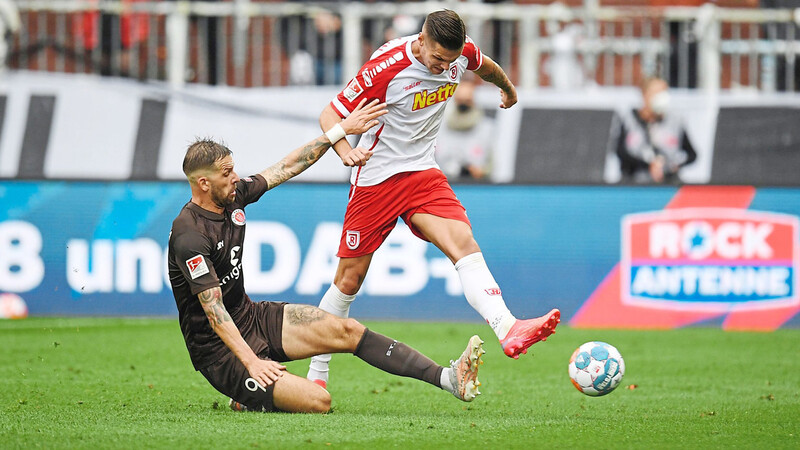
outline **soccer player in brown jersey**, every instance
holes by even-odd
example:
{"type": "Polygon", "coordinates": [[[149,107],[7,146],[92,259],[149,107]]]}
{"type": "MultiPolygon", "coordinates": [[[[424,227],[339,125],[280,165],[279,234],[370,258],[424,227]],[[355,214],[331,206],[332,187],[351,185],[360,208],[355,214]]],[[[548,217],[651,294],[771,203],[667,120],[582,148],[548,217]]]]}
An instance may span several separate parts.
{"type": "MultiPolygon", "coordinates": [[[[363,102],[344,120],[319,137],[294,150],[277,163],[253,176],[240,178],[235,171],[231,151],[223,145],[208,139],[199,140],[190,145],[184,158],[183,169],[191,187],[192,196],[173,223],[169,239],[168,258],[169,275],[179,314],[180,325],[193,364],[217,390],[231,398],[230,405],[235,410],[305,412],[326,412],[330,410],[330,395],[326,389],[305,378],[288,373],[282,362],[327,353],[352,353],[373,366],[390,373],[422,380],[448,391],[463,401],[472,401],[478,393],[477,371],[483,351],[480,338],[473,336],[461,356],[448,367],[441,366],[412,348],[368,329],[354,319],[340,318],[309,305],[251,301],[244,289],[242,257],[246,218],[244,208],[257,200],[266,192],[300,173],[318,160],[332,144],[349,134],[361,134],[377,124],[377,118],[385,113],[385,104],[363,102]]],[[[372,154],[364,149],[358,155],[365,163],[372,154]]]]}

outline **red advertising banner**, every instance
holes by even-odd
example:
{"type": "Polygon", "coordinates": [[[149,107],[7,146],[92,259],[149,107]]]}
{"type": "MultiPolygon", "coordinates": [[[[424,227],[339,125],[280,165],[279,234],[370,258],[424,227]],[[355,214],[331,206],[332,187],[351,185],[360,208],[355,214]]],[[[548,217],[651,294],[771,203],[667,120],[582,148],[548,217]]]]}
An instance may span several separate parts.
{"type": "Polygon", "coordinates": [[[799,218],[791,215],[748,210],[755,192],[753,187],[724,187],[693,186],[682,188],[662,211],[631,214],[621,218],[621,263],[615,267],[569,322],[575,327],[673,328],[724,317],[723,329],[775,330],[800,311],[800,291],[798,287],[798,270],[800,266],[799,218]]]}

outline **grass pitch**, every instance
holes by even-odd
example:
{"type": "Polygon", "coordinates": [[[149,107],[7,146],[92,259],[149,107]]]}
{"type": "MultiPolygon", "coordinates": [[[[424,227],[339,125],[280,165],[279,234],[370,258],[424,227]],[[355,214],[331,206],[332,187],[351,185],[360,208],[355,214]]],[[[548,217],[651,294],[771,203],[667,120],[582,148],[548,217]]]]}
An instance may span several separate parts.
{"type": "MultiPolygon", "coordinates": [[[[488,327],[480,324],[367,322],[370,328],[414,346],[442,364],[459,355],[471,334],[478,333],[486,340],[485,365],[481,367],[482,395],[473,404],[462,403],[444,391],[415,380],[389,376],[350,355],[334,355],[330,390],[333,397],[334,412],[324,415],[237,413],[227,409],[227,400],[193,370],[175,319],[30,318],[22,321],[0,321],[0,374],[4,383],[0,395],[0,448],[229,448],[531,448],[543,446],[561,448],[800,448],[800,330],[782,330],[772,333],[731,333],[709,328],[693,328],[662,332],[559,329],[559,333],[517,361],[506,359],[488,327]],[[587,398],[572,387],[565,369],[573,349],[588,340],[603,340],[617,347],[625,358],[627,371],[620,387],[606,397],[587,398]]],[[[290,372],[305,375],[307,361],[289,363],[290,372]]]]}

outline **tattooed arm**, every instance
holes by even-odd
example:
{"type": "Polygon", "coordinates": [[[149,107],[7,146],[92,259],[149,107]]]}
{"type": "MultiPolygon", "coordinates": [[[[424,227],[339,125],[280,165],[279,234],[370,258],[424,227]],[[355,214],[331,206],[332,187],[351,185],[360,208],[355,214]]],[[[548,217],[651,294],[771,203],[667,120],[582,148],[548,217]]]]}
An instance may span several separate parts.
{"type": "Polygon", "coordinates": [[[260,173],[266,180],[269,188],[271,189],[277,186],[299,174],[316,162],[330,147],[330,143],[324,135],[307,143],[303,146],[294,150],[278,162],[260,173]]]}
{"type": "MultiPolygon", "coordinates": [[[[331,143],[324,134],[319,137],[292,151],[277,163],[261,172],[261,174],[266,180],[270,189],[275,187],[299,174],[316,162],[331,147],[331,143]]],[[[346,134],[362,134],[379,123],[376,119],[386,113],[385,104],[378,104],[378,100],[374,100],[365,106],[366,98],[359,105],[350,115],[339,123],[344,130],[346,134]]],[[[372,153],[360,148],[364,164],[372,153]]]]}
{"type": "Polygon", "coordinates": [[[226,309],[222,300],[222,292],[220,287],[215,287],[197,294],[200,302],[212,328],[226,345],[243,364],[247,369],[250,375],[263,386],[270,385],[283,375],[284,366],[274,361],[259,359],[244,339],[226,309]]]}
{"type": "Polygon", "coordinates": [[[515,88],[501,67],[489,57],[485,55],[483,57],[483,64],[475,72],[479,77],[488,82],[495,84],[501,91],[501,98],[502,102],[499,107],[506,109],[517,103],[517,93],[515,88]]]}

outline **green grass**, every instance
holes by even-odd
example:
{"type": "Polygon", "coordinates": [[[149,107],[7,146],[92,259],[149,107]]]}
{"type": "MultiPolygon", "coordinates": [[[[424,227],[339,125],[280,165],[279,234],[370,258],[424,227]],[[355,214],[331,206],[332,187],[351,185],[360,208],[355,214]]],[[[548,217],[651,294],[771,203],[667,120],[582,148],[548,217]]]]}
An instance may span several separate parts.
{"type": "MultiPolygon", "coordinates": [[[[175,319],[32,318],[22,321],[0,321],[0,448],[165,448],[321,448],[539,448],[800,448],[800,330],[782,330],[772,333],[729,333],[705,327],[662,332],[561,329],[549,342],[538,344],[517,362],[505,357],[485,324],[456,324],[369,322],[370,328],[412,345],[443,364],[458,355],[473,332],[486,337],[485,365],[481,367],[482,396],[469,405],[458,401],[449,394],[418,381],[384,374],[351,355],[336,355],[333,360],[331,387],[334,411],[326,415],[235,413],[227,408],[226,398],[216,392],[192,367],[175,319]],[[587,398],[572,387],[566,372],[568,357],[580,343],[597,339],[616,345],[626,359],[627,371],[620,388],[606,397],[587,398]]],[[[289,363],[290,372],[305,375],[306,362],[289,363]]]]}

